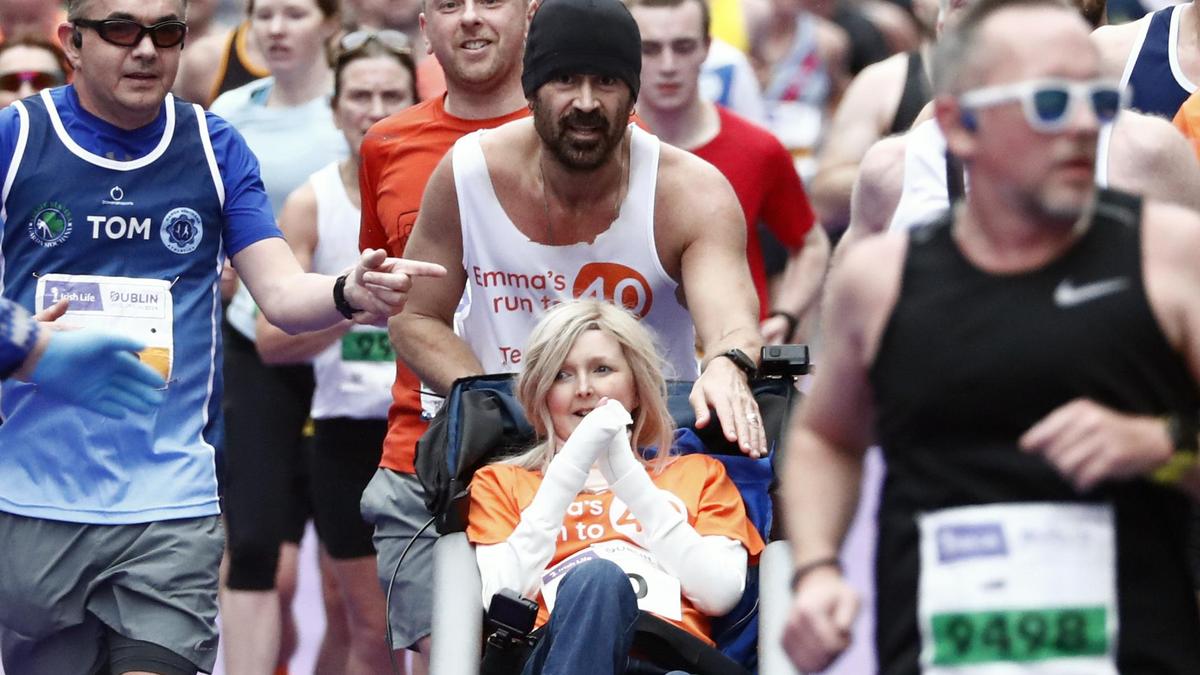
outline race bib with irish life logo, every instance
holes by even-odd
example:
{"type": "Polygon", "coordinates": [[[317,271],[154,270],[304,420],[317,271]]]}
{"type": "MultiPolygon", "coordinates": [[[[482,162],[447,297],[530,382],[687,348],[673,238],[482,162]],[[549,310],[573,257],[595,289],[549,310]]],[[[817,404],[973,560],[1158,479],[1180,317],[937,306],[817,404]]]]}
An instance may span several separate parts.
{"type": "Polygon", "coordinates": [[[919,517],[921,563],[918,596],[918,618],[922,644],[920,659],[923,674],[934,675],[1116,675],[1115,647],[1118,624],[1116,598],[1115,537],[1110,504],[1031,503],[983,505],[940,510],[919,517]]]}
{"type": "Polygon", "coordinates": [[[86,275],[48,274],[38,278],[35,300],[35,311],[39,312],[65,298],[70,302],[67,312],[57,321],[66,326],[93,329],[134,338],[147,345],[138,355],[141,360],[156,369],[169,383],[173,365],[173,303],[169,282],[165,280],[86,275]]]}

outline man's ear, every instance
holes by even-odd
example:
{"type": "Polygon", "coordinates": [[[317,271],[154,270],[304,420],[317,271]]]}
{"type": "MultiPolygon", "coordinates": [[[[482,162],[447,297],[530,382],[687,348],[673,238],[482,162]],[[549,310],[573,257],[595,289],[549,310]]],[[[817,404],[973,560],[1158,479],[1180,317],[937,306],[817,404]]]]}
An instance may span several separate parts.
{"type": "Polygon", "coordinates": [[[978,117],[974,111],[963,108],[954,96],[941,95],[934,99],[934,116],[946,140],[948,149],[959,158],[966,160],[972,155],[977,141],[978,117]]]}
{"type": "Polygon", "coordinates": [[[82,45],[82,35],[71,23],[63,22],[57,28],[57,35],[68,61],[73,69],[79,70],[79,51],[82,45]]]}
{"type": "Polygon", "coordinates": [[[427,22],[425,13],[421,12],[418,16],[418,24],[421,37],[427,55],[432,55],[434,52],[432,44],[427,35],[427,22]]]}

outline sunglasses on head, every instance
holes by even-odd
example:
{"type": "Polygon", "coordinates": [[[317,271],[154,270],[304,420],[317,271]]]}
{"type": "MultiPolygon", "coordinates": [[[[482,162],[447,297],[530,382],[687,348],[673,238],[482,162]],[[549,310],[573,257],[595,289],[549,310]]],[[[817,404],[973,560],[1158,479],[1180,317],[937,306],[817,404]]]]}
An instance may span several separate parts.
{"type": "Polygon", "coordinates": [[[129,19],[113,19],[99,20],[77,19],[72,22],[78,28],[92,29],[105,41],[118,46],[131,47],[137,46],[148,33],[156,48],[169,48],[177,46],[185,40],[188,25],[183,21],[173,20],[164,21],[148,26],[129,19]]]}
{"type": "Polygon", "coordinates": [[[347,33],[341,37],[338,44],[342,55],[364,48],[370,41],[374,40],[386,49],[398,54],[407,54],[411,53],[408,36],[404,33],[396,30],[386,29],[376,31],[363,29],[347,33]]]}
{"type": "Polygon", "coordinates": [[[959,96],[959,105],[968,110],[976,110],[1016,101],[1020,102],[1026,119],[1031,128],[1039,132],[1050,133],[1059,132],[1066,128],[1077,105],[1081,103],[1087,104],[1099,123],[1105,124],[1114,120],[1121,108],[1127,104],[1128,96],[1115,81],[1106,80],[1078,81],[1045,79],[1020,82],[977,89],[966,92],[959,96]]]}
{"type": "Polygon", "coordinates": [[[40,71],[21,71],[0,75],[0,91],[13,92],[19,91],[22,85],[28,83],[34,90],[39,90],[60,85],[64,83],[62,75],[40,71]]]}

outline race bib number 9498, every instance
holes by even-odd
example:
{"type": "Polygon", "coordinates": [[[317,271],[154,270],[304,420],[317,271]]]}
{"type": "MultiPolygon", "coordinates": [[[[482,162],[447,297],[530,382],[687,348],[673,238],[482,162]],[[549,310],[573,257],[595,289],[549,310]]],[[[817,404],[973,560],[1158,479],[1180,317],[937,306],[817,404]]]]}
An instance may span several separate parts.
{"type": "Polygon", "coordinates": [[[1081,607],[1073,608],[937,614],[932,617],[932,628],[935,651],[933,663],[940,666],[957,666],[998,662],[1031,662],[1052,659],[1105,655],[1109,646],[1106,632],[1107,616],[1105,607],[1081,607]]]}
{"type": "Polygon", "coordinates": [[[918,599],[918,619],[922,642],[920,659],[922,675],[1117,675],[1115,655],[1118,632],[1114,519],[1112,506],[1104,503],[1005,503],[952,507],[919,515],[921,558],[918,599]]]}

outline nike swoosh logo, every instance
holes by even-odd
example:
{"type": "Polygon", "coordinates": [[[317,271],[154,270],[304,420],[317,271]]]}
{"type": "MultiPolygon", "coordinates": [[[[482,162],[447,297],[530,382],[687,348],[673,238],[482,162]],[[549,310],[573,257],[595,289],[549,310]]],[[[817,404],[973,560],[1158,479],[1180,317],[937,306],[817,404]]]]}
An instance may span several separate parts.
{"type": "Polygon", "coordinates": [[[1069,279],[1062,280],[1055,289],[1053,300],[1059,308],[1070,308],[1123,290],[1129,287],[1129,279],[1121,277],[1098,281],[1080,285],[1076,285],[1069,279]]]}

